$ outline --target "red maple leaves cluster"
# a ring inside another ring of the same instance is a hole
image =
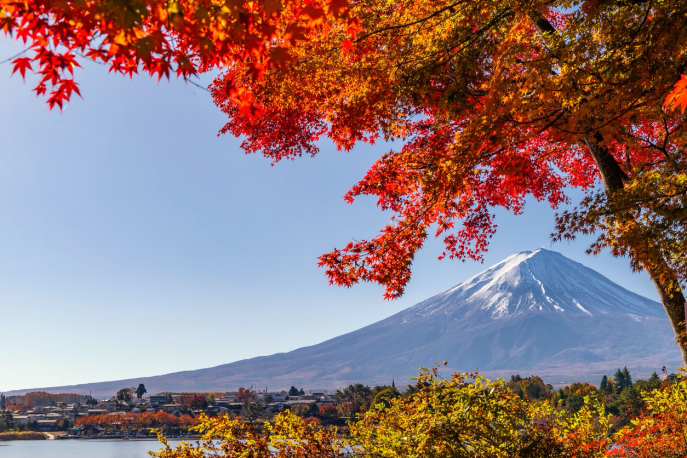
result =
[[[349,150],[359,141],[374,143],[379,137],[403,142],[402,148],[384,154],[344,198],[349,203],[362,194],[376,197],[379,208],[395,213],[391,221],[372,239],[359,240],[319,257],[331,283],[347,287],[364,280],[384,285],[386,299],[400,297],[410,277],[412,261],[430,233],[443,239],[446,248],[440,257],[481,260],[496,227],[492,208],[501,207],[520,214],[528,197],[549,202],[553,208],[566,201],[565,188],[592,190],[599,177],[598,165],[588,150],[588,141],[604,146],[627,175],[659,164],[681,145],[670,120],[651,108],[660,109],[661,101],[642,99],[647,96],[640,83],[627,82],[627,99],[619,97],[617,85],[591,75],[587,57],[568,65],[564,73],[554,65],[562,65],[556,51],[552,51],[528,12],[483,8],[471,3],[461,4],[461,14],[452,2],[399,2],[389,5],[366,4],[358,36],[353,40],[342,31],[321,39],[310,37],[307,49],[290,49],[299,58],[285,71],[270,73],[265,84],[243,84],[247,70],[240,64],[224,73],[211,87],[215,103],[231,118],[221,131],[245,138],[241,145],[247,153],[260,153],[274,162],[318,153],[317,141],[326,137],[340,149]],[[244,115],[227,89],[239,84],[262,109],[259,117]],[[566,27],[580,27],[569,15],[545,10],[542,19],[549,28],[567,35]],[[458,17],[455,28],[445,32],[454,13]],[[642,13],[625,19],[642,25]],[[664,81],[656,81],[658,95],[667,87]],[[628,51],[623,44],[610,43],[619,48],[618,55]],[[582,40],[577,53],[588,53]],[[613,20],[602,25],[611,29]],[[606,21],[600,14],[592,19]],[[630,69],[618,68],[617,74]]]
[[[255,2],[244,0],[108,0],[104,1],[86,0],[73,1],[53,0],[0,0],[0,30],[22,41],[26,45],[25,55],[13,59],[13,72],[19,72],[23,78],[28,71],[40,75],[34,90],[38,95],[47,95],[49,108],[62,107],[74,93],[81,95],[73,76],[75,66],[80,68],[79,57],[107,64],[110,71],[131,76],[142,71],[160,79],[174,74],[185,79],[210,69],[227,66],[237,61],[249,62],[255,76],[259,77],[267,67],[281,64],[287,58],[281,47],[269,46],[275,42],[288,43],[303,37],[305,32],[322,25],[325,17],[346,20],[347,0],[290,0],[285,2],[274,0]],[[242,102],[240,90],[233,88],[233,94]],[[250,103],[240,103],[243,108],[250,109]]]
[[[505,154],[493,154],[493,146],[486,143],[475,147],[474,156],[464,158],[459,167],[455,162],[455,151],[451,146],[456,131],[460,129],[460,122],[436,130],[432,125],[440,124],[428,111],[427,119],[415,125],[416,136],[401,148],[401,152],[385,155],[374,164],[363,180],[353,187],[345,197],[348,202],[361,195],[377,196],[377,204],[381,209],[393,211],[392,224],[387,225],[374,239],[348,243],[346,247],[321,256],[319,265],[326,267],[330,282],[347,287],[361,280],[385,284],[385,298],[399,297],[410,277],[414,255],[422,246],[431,227],[436,237],[443,236],[445,250],[439,258],[480,259],[496,229],[492,207],[499,206],[517,213],[521,213],[528,195],[540,200],[548,200],[553,207],[566,200],[563,188],[572,185],[588,189],[594,182],[593,162],[578,149],[568,148],[545,133],[527,138],[527,131],[518,145]],[[480,173],[464,173],[469,168],[477,169]],[[564,176],[558,172],[562,169],[572,172]],[[549,160],[540,160],[545,150]],[[455,221],[460,221],[462,226],[455,228]]]
[[[384,284],[386,299],[399,297],[410,278],[412,261],[432,229],[435,236],[444,238],[445,250],[440,257],[481,259],[496,228],[491,208],[497,205],[520,214],[527,196],[549,201],[554,207],[566,200],[563,190],[567,185],[589,189],[595,181],[594,162],[583,151],[538,126],[513,126],[508,140],[504,143],[503,132],[493,131],[494,141],[485,141],[486,133],[477,138],[470,154],[461,154],[454,145],[456,137],[464,132],[476,112],[495,109],[483,96],[475,98],[465,116],[454,116],[455,111],[444,103],[448,93],[455,90],[451,82],[437,75],[422,93],[415,95],[414,106],[400,106],[398,95],[385,85],[370,86],[365,97],[343,97],[347,90],[345,86],[316,87],[310,96],[307,89],[295,88],[298,104],[277,104],[265,99],[272,89],[250,88],[262,109],[260,117],[244,115],[223,85],[243,80],[243,70],[240,66],[222,75],[211,87],[215,103],[231,118],[221,132],[245,137],[241,147],[248,153],[261,153],[273,162],[318,153],[317,140],[328,137],[340,149],[349,150],[359,141],[374,143],[382,132],[389,132],[389,120],[394,119],[401,126],[390,136],[404,139],[405,143],[400,150],[385,154],[374,164],[365,177],[346,194],[345,201],[351,204],[357,196],[367,195],[376,196],[379,209],[392,211],[395,215],[374,239],[353,242],[320,257],[319,266],[325,267],[330,283],[348,287],[361,281]],[[357,62],[372,58],[380,47],[393,45],[370,38],[353,46],[342,41],[341,52],[352,66]],[[370,79],[384,78],[372,69]],[[563,21],[556,14],[554,20]]]
[[[547,6],[534,13],[531,7],[467,2],[399,0],[391,3],[353,2],[346,0],[76,0],[0,0],[0,29],[26,43],[28,55],[15,57],[13,72],[36,72],[39,78],[35,93],[47,95],[49,107],[61,107],[79,89],[72,76],[82,57],[104,63],[114,72],[130,76],[141,71],[162,78],[175,74],[183,79],[211,69],[222,69],[211,87],[214,102],[230,119],[220,132],[244,137],[242,146],[248,154],[259,152],[274,162],[318,153],[317,140],[328,137],[339,149],[350,150],[358,141],[373,143],[380,138],[403,141],[405,146],[384,155],[345,197],[347,203],[362,195],[376,196],[379,207],[396,215],[373,239],[353,242],[319,258],[331,283],[348,287],[362,280],[384,284],[386,298],[399,297],[409,279],[412,260],[430,232],[444,239],[443,257],[480,260],[496,228],[492,207],[502,207],[518,214],[529,196],[549,202],[554,208],[566,200],[565,187],[590,190],[599,176],[598,166],[588,152],[590,142],[606,149],[626,177],[655,167],[682,146],[675,118],[652,107],[687,106],[687,76],[672,87],[676,78],[670,59],[655,59],[650,49],[674,46],[668,31],[675,28],[676,15],[660,5],[598,12],[599,2],[584,2],[584,22]],[[638,47],[617,39],[619,23],[633,24],[642,37],[628,43],[650,43]],[[565,238],[594,228],[571,225],[558,236]],[[591,55],[600,63],[598,68],[590,68]],[[655,87],[648,91],[644,86],[648,78]]]

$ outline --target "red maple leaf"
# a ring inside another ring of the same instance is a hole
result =
[[[663,109],[669,109],[676,105],[680,107],[682,113],[684,113],[685,109],[687,106],[687,77],[683,73],[680,80],[675,84],[673,89],[668,95],[663,105]]]
[[[17,71],[19,71],[23,79],[25,79],[25,73],[27,69],[33,73],[33,69],[31,63],[32,58],[26,57],[20,57],[12,60],[13,66],[12,75]]]

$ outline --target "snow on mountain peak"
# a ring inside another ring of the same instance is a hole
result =
[[[502,319],[519,315],[528,312],[549,312],[560,313],[570,317],[606,315],[610,313],[621,313],[635,317],[664,316],[660,304],[626,290],[595,271],[556,252],[540,248],[536,250],[520,252],[509,256],[488,269],[452,288],[411,308],[415,316],[426,316],[441,311],[448,315],[479,314],[494,319]]]

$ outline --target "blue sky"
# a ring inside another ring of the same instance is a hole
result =
[[[627,260],[585,256],[586,240],[550,245],[554,212],[544,203],[530,203],[518,218],[497,211],[499,227],[484,264],[437,260],[442,244],[431,239],[414,263],[414,276],[403,299],[383,302],[381,286],[363,284],[348,290],[329,286],[321,269],[316,268],[317,256],[353,239],[373,237],[388,219],[369,198],[346,206],[342,197],[389,145],[363,146],[347,154],[323,143],[320,156],[270,166],[266,158],[243,155],[237,138],[215,135],[225,120],[206,92],[180,81],[157,83],[144,75],[131,80],[110,73],[102,66],[87,62],[76,73],[84,98],[73,101],[63,112],[47,110],[43,99],[34,98],[30,77],[25,85],[9,64],[0,65],[0,345],[0,391],[119,379],[213,366],[245,358],[291,350],[349,332],[393,314],[458,283],[512,253],[545,246],[591,267],[634,292],[657,298],[647,274],[631,274]],[[20,50],[15,43],[0,40],[0,62]]]

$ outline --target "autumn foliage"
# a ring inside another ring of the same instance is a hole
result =
[[[455,374],[446,380],[435,370],[421,372],[412,393],[390,399],[387,405],[379,404],[350,421],[345,436],[335,427],[323,427],[317,422],[288,413],[276,415],[273,422],[264,422],[260,433],[255,426],[227,418],[202,418],[196,430],[203,433],[202,441],[195,445],[184,443],[173,449],[164,441],[165,448],[154,456],[162,458],[176,458],[220,454],[228,458],[245,456],[260,457],[337,457],[348,456],[366,458],[446,457],[533,458],[553,457],[564,458],[644,458],[683,457],[687,452],[684,438],[687,433],[687,382],[683,379],[663,384],[661,388],[645,394],[647,411],[626,428],[615,434],[611,433],[610,416],[594,392],[588,390],[584,404],[576,413],[568,413],[547,399],[534,401],[518,395],[502,380],[492,381],[475,374]]]
[[[196,410],[200,409],[204,409],[206,408],[208,404],[206,399],[202,396],[195,396],[191,399],[190,404],[190,408]]]
[[[110,71],[131,76],[142,71],[159,78],[175,75],[184,79],[212,69],[230,66],[237,61],[250,64],[252,77],[260,77],[265,69],[285,62],[286,56],[280,43],[289,44],[302,37],[305,31],[321,28],[325,16],[354,26],[356,22],[347,17],[347,0],[292,0],[284,2],[277,0],[254,2],[242,0],[138,0],[130,1],[118,0],[98,1],[0,0],[0,30],[21,40],[27,46],[27,52],[13,59],[13,71],[22,74],[34,72],[40,77],[34,89],[38,95],[47,95],[49,107],[60,107],[75,94],[81,95],[73,76],[75,67],[81,67],[79,60],[88,59],[108,65]],[[239,90],[235,89],[232,97],[246,108]]]
[[[618,458],[681,457],[687,456],[687,384],[684,379],[680,379],[677,383],[669,384],[645,397],[647,410],[633,420],[631,425],[621,431],[617,436],[617,447],[607,455]]]
[[[253,402],[255,394],[251,389],[240,387],[238,390],[237,397],[237,401],[246,404]]]
[[[317,153],[320,139],[328,138],[340,149],[349,150],[359,143],[393,139],[399,146],[382,155],[365,177],[344,196],[348,203],[361,196],[375,196],[378,206],[394,215],[375,237],[352,242],[319,257],[331,283],[348,287],[363,280],[384,285],[386,298],[400,297],[409,281],[413,259],[430,234],[443,239],[445,249],[438,257],[481,260],[497,227],[493,211],[496,206],[520,214],[527,199],[546,201],[555,209],[567,202],[570,188],[590,193],[576,207],[557,216],[553,240],[571,240],[579,234],[596,234],[589,253],[609,249],[615,256],[627,256],[634,270],[646,269],[654,281],[687,361],[687,338],[682,285],[687,279],[687,164],[684,157],[686,134],[681,113],[687,105],[687,79],[684,75],[687,42],[683,21],[687,8],[684,0],[616,2],[559,0],[535,3],[520,0],[454,1],[299,0],[250,2],[243,0],[125,0],[67,2],[0,0],[0,28],[28,44],[27,53],[13,59],[15,73],[35,72],[40,77],[35,92],[48,95],[49,106],[60,106],[79,90],[72,76],[80,58],[106,63],[113,72],[131,75],[143,71],[159,78],[173,74],[185,78],[216,68],[220,73],[211,86],[214,103],[230,118],[221,131],[245,138],[241,146],[249,153],[261,153],[273,162]]]
[[[668,95],[664,103],[664,108],[669,109],[678,106],[683,114],[687,105],[687,77],[683,74],[680,79],[675,85],[672,91]]]
[[[687,162],[684,155],[687,139],[683,116],[671,106],[684,104],[684,70],[687,48],[683,22],[687,4],[680,0],[661,2],[573,2],[566,0],[534,4],[517,0],[461,1],[359,1],[350,8],[360,27],[353,38],[345,27],[334,24],[324,33],[314,33],[287,47],[289,65],[268,69],[259,81],[250,80],[250,65],[240,62],[223,72],[211,85],[214,102],[230,117],[222,132],[242,137],[245,152],[262,154],[273,162],[319,153],[319,141],[326,138],[345,151],[359,143],[392,140],[396,142],[343,198],[350,203],[362,196],[375,197],[378,207],[393,215],[375,237],[358,239],[319,257],[332,284],[349,287],[361,281],[383,284],[388,299],[400,297],[410,279],[413,260],[429,235],[443,239],[444,248],[438,257],[481,260],[496,229],[495,207],[521,214],[527,199],[547,201],[554,209],[568,203],[572,188],[588,193],[578,206],[558,214],[552,240],[571,240],[580,235],[596,235],[588,253],[609,249],[614,256],[627,256],[634,270],[646,269],[653,280],[687,362],[684,298],[681,286],[687,279]],[[235,87],[240,87],[260,110],[260,116],[249,115],[230,97]]]
[[[681,118],[662,111],[661,104],[679,75],[682,49],[674,32],[683,3],[637,5],[620,8],[598,4],[562,14],[555,7],[569,8],[565,1],[532,10],[531,4],[502,0],[490,2],[423,2],[399,1],[387,4],[370,1],[356,3],[353,13],[360,19],[361,30],[352,42],[344,29],[335,27],[289,48],[290,66],[271,70],[261,82],[244,86],[264,111],[260,118],[245,116],[229,96],[228,89],[245,80],[250,68],[240,64],[222,74],[212,86],[215,103],[231,118],[222,131],[246,137],[242,146],[248,152],[259,152],[274,161],[318,153],[317,141],[324,136],[346,151],[359,142],[374,142],[380,138],[405,141],[402,147],[384,154],[363,179],[344,198],[349,202],[362,195],[376,196],[379,208],[396,214],[375,238],[352,243],[319,258],[332,282],[346,287],[362,280],[384,284],[387,298],[399,297],[409,279],[412,260],[430,232],[444,238],[445,250],[439,257],[480,259],[496,227],[491,208],[499,206],[520,214],[527,197],[548,201],[554,208],[567,201],[566,187],[592,191],[600,174],[599,161],[614,162],[620,176],[640,178],[644,170],[664,167],[667,157],[677,161],[684,141]],[[561,226],[561,237],[573,237],[576,231],[601,230],[603,214],[595,227]],[[632,246],[635,236],[604,238],[602,246]],[[601,159],[589,153],[589,147],[605,150]],[[634,30],[631,40],[620,30]],[[648,258],[637,255],[637,266]]]
[[[547,201],[554,208],[568,202],[567,191],[574,188],[591,193],[577,207],[558,216],[553,240],[573,239],[578,234],[597,234],[589,252],[610,249],[614,255],[629,257],[633,269],[646,269],[652,277],[687,359],[687,340],[681,283],[687,281],[687,165],[684,159],[685,131],[681,114],[687,104],[687,77],[683,76],[687,41],[682,21],[687,9],[683,0],[615,2],[590,0],[535,3],[520,0],[452,1],[299,0],[250,2],[243,0],[125,0],[60,2],[41,0],[0,0],[0,28],[26,43],[28,50],[13,60],[13,72],[35,72],[40,77],[35,92],[48,95],[49,106],[60,106],[79,90],[72,76],[80,58],[106,63],[113,72],[131,75],[143,71],[159,78],[173,74],[185,78],[216,68],[221,72],[211,86],[214,103],[230,117],[222,132],[244,137],[243,148],[250,153],[260,152],[274,162],[318,153],[318,140],[328,138],[340,149],[350,150],[356,143],[395,139],[403,145],[386,153],[345,196],[347,203],[362,195],[376,196],[379,207],[395,215],[376,237],[352,242],[319,258],[332,284],[350,286],[362,280],[384,284],[386,299],[400,296],[409,280],[413,258],[430,234],[443,238],[445,248],[439,257],[481,260],[496,227],[493,209],[498,206],[519,214],[528,198]]]
[[[199,420],[189,415],[184,415],[180,417],[164,412],[157,412],[127,413],[123,413],[94,415],[81,417],[77,420],[76,425],[95,425],[107,428],[125,429],[134,428],[182,427],[188,428],[196,426],[199,422]]]
[[[44,405],[58,403],[72,403],[79,402],[83,403],[87,400],[86,396],[78,394],[68,393],[57,394],[40,391],[30,392],[23,395],[18,395],[8,396],[7,401],[8,407],[13,406],[16,408],[22,407],[29,408],[38,405]]]
[[[183,442],[174,448],[169,445],[163,436],[160,436],[164,447],[160,452],[150,454],[159,458],[199,457],[208,456],[266,458],[282,457],[317,458],[343,458],[349,456],[339,443],[336,428],[320,428],[318,424],[289,413],[276,415],[273,423],[266,422],[261,428],[236,420],[232,420],[227,417],[220,418],[201,416],[201,421],[196,429],[204,433],[200,441],[195,444]]]
[[[335,418],[338,414],[338,412],[335,406],[331,405],[324,405],[319,408],[318,415],[322,417],[329,418]]]

